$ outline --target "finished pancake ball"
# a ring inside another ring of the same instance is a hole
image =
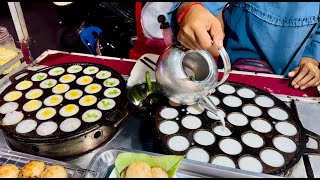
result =
[[[5,164],[1,166],[0,167],[0,178],[18,178],[19,172],[19,171],[18,167],[12,164]]]
[[[68,178],[68,174],[66,168],[65,168],[62,166],[56,165],[48,167],[41,175],[41,178]]]
[[[40,161],[30,161],[22,168],[19,174],[19,177],[22,178],[40,178],[42,173],[44,172],[46,168],[46,164],[44,162]]]
[[[152,179],[153,178],[168,178],[168,176],[167,172],[163,169],[159,167],[155,167],[151,168]]]
[[[126,175],[125,178],[152,178],[151,167],[146,163],[138,161],[131,163],[128,167],[126,171]]]

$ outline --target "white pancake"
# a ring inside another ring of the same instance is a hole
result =
[[[272,167],[280,167],[285,163],[285,159],[284,158],[280,153],[274,150],[270,149],[264,149],[266,150],[261,151],[260,155],[260,159],[266,164]]]
[[[26,119],[28,120],[24,120],[19,123],[16,127],[16,132],[20,133],[21,134],[28,133],[35,129],[36,129],[37,125],[37,122],[36,121],[31,119]]]
[[[71,90],[70,90],[66,93],[64,97],[69,100],[74,100],[80,98],[83,94],[83,92],[81,90],[77,89],[73,89]]]
[[[84,75],[85,74],[90,75],[97,73],[99,70],[99,68],[94,66],[89,66],[87,67],[83,70]]]
[[[8,93],[4,96],[4,100],[8,102],[16,101],[18,99],[22,96],[22,92],[20,91],[12,91]]]
[[[181,122],[181,123],[185,128],[190,129],[196,129],[200,127],[201,127],[202,123],[200,119],[198,117],[189,115],[189,116],[184,117]]]
[[[74,66],[70,66],[67,70],[68,73],[70,73],[74,74],[82,71],[83,67],[79,65],[72,65]]]
[[[30,112],[38,110],[42,105],[42,102],[38,100],[31,100],[29,101],[23,105],[23,110],[26,112]]]
[[[40,120],[46,120],[51,119],[54,115],[55,117],[56,111],[54,108],[48,107],[47,108],[43,108],[39,110],[36,114],[36,118]]]
[[[242,88],[238,90],[237,93],[238,95],[244,98],[251,98],[255,97],[256,93],[255,95],[255,92],[247,88]]]
[[[297,134],[297,128],[293,125],[291,123],[285,122],[279,122],[275,125],[275,129],[280,133],[287,136],[293,136]]]
[[[109,110],[113,108],[114,106],[115,108],[116,103],[113,99],[109,99],[105,98],[98,102],[97,107],[101,110]]]
[[[120,95],[121,94],[121,90],[117,88],[109,88],[104,91],[104,96],[108,98],[114,98]]]
[[[17,110],[18,106],[19,108],[19,104],[15,102],[8,102],[4,104],[0,107],[0,113],[2,114],[6,114],[14,111]]]
[[[167,119],[172,119],[176,118],[179,114],[177,110],[173,108],[165,108],[161,110],[160,115],[162,118]]]
[[[249,171],[261,173],[263,171],[263,167],[260,161],[257,159],[253,157],[249,156],[244,156],[239,159],[238,164],[240,169]]]
[[[277,120],[287,120],[289,117],[288,113],[285,111],[279,108],[273,108],[268,110],[268,114],[273,118]]]
[[[40,87],[44,89],[52,88],[53,87],[57,84],[57,80],[53,79],[47,79],[45,80],[40,83]]]
[[[29,91],[25,94],[25,98],[28,99],[36,99],[42,96],[43,94],[43,90],[39,89],[33,89]]]
[[[215,126],[213,129],[213,132],[218,135],[221,136],[229,136],[233,133],[228,128],[223,126],[224,125],[217,125],[219,126]]]
[[[221,140],[219,144],[219,148],[225,153],[231,155],[236,155],[240,153],[241,153],[242,149],[242,148],[241,144],[237,141],[233,139],[229,138],[224,138],[226,139]]]
[[[210,95],[209,94],[208,99],[209,97],[216,106],[220,104],[220,101],[216,96]]]
[[[62,83],[69,83],[75,80],[76,78],[76,76],[72,74],[66,74],[62,76],[59,78],[59,81]]]
[[[267,133],[271,131],[272,129],[272,127],[270,123],[263,119],[261,119],[257,118],[259,119],[254,119],[250,124],[252,128],[256,131],[263,133]]]
[[[79,107],[77,105],[73,104],[69,104],[64,106],[59,110],[59,114],[64,117],[69,117],[74,115],[78,113],[79,111]]]
[[[93,84],[87,85],[84,90],[86,93],[90,94],[94,94],[99,92],[100,90],[101,92],[102,86],[99,84],[95,83]]]
[[[215,156],[211,162],[213,164],[223,166],[232,168],[236,168],[236,166],[232,159],[229,158],[229,157],[222,155],[219,155]]]
[[[25,80],[20,82],[14,87],[18,90],[25,90],[29,88],[33,85],[33,82],[31,81]]]
[[[95,96],[91,95],[86,95],[82,97],[81,97],[79,101],[79,104],[82,106],[90,106],[96,103],[97,102],[97,98]]]
[[[106,79],[103,83],[103,85],[106,87],[114,87],[120,84],[120,81],[118,79],[114,78],[110,78]]]
[[[49,76],[45,73],[37,73],[35,74],[31,77],[32,82],[33,81],[37,81],[35,82],[40,81],[41,81],[47,78]]]
[[[227,120],[232,124],[236,126],[244,126],[249,122],[247,117],[241,113],[236,112],[232,112],[234,113],[230,113],[227,117]]]
[[[104,70],[102,70],[96,74],[96,78],[99,79],[106,79],[110,77],[111,76],[111,72]]]
[[[215,137],[211,132],[203,130],[200,130],[195,133],[193,137],[196,142],[201,145],[206,146],[213,144],[215,141]]]
[[[52,95],[48,97],[44,100],[44,104],[47,106],[56,106],[60,104],[63,100],[63,96],[61,95]]]
[[[236,91],[234,87],[230,85],[226,84],[222,84],[224,85],[220,85],[218,88],[219,91],[225,94],[231,94],[235,92]]]
[[[208,153],[204,150],[200,148],[192,148],[187,152],[186,157],[186,159],[197,161],[204,162],[206,163],[209,162],[210,157]]]
[[[218,117],[210,111],[207,110],[206,113],[207,116],[212,119],[216,120],[220,120],[220,118]],[[223,110],[219,109],[218,109],[217,113],[220,117],[225,118],[226,116],[226,114]]]
[[[48,122],[44,122],[40,124],[36,130],[36,133],[41,136],[46,136],[51,134],[55,132],[58,128],[58,127],[57,123],[50,121],[46,121]]]
[[[74,131],[80,127],[81,125],[81,121],[77,118],[68,118],[66,119],[61,123],[59,127],[61,131],[66,132],[70,132]]]
[[[6,126],[9,125],[13,125],[18,123],[23,119],[24,115],[21,111],[12,111],[14,112],[7,113],[3,119],[2,120],[2,125]]]
[[[93,78],[89,76],[83,76],[79,78],[76,80],[76,83],[79,85],[86,85],[90,84],[93,80]]]
[[[255,98],[255,103],[262,107],[271,107],[275,105],[273,100],[270,98],[266,96],[257,96],[259,97]]]
[[[62,94],[66,92],[70,89],[70,86],[67,84],[57,84],[56,86],[52,88],[52,92],[56,94]]]
[[[188,148],[190,144],[186,137],[180,136],[173,136],[173,137],[169,139],[168,143],[168,147],[174,151],[179,151],[177,152],[184,151],[187,149],[188,149]]]
[[[227,96],[223,98],[223,103],[230,107],[238,107],[242,105],[242,103],[241,99],[235,96]]]
[[[295,143],[290,139],[286,137],[280,136],[273,138],[273,143],[276,148],[281,151],[287,153],[292,153],[296,151],[297,147]]]
[[[65,69],[61,67],[57,67],[52,69],[47,73],[51,76],[58,76],[64,73],[65,71]]]
[[[244,133],[241,137],[241,141],[242,139],[243,143],[250,147],[255,148],[259,148],[263,146],[264,144],[264,140],[257,134],[250,132],[246,132],[248,133]]]
[[[169,135],[177,133],[179,130],[179,126],[176,122],[172,121],[163,121],[159,126],[159,131],[163,133],[164,134]]]
[[[192,114],[197,115],[202,113],[205,109],[200,105],[196,103],[197,104],[190,105],[187,107],[187,111]]]
[[[102,116],[102,115],[101,111],[100,111],[96,109],[89,109],[91,110],[87,110],[84,114],[83,112],[82,119],[85,122],[94,122],[99,120]]]
[[[253,117],[257,117],[261,115],[262,115],[262,111],[257,106],[251,105],[245,105],[242,109],[243,112],[247,115]]]

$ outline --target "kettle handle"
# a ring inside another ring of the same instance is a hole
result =
[[[224,73],[222,78],[218,83],[216,86],[216,87],[220,85],[225,82],[228,77],[230,72],[231,72],[231,64],[229,56],[224,47],[223,47],[219,50],[218,51],[222,59],[224,67]]]

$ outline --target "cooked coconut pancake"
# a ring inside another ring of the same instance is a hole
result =
[[[216,106],[220,104],[220,100],[215,96],[209,95],[211,96],[208,96]]]
[[[177,110],[173,108],[165,108],[161,110],[160,115],[162,118],[167,119],[172,119],[176,118],[179,114]]]
[[[29,91],[25,94],[25,98],[28,99],[36,99],[43,95],[43,90],[39,89],[33,89]]]
[[[239,168],[243,170],[251,171],[261,173],[263,171],[263,167],[260,161],[257,159],[253,157],[249,156],[243,156],[245,157],[241,157],[238,162]]]
[[[44,162],[40,161],[30,161],[22,168],[19,174],[19,177],[22,178],[39,178],[41,177],[41,173],[44,172],[45,168],[46,168],[46,164]]]
[[[217,125],[219,126],[215,126],[213,129],[213,132],[218,135],[221,136],[230,136],[232,134],[231,130],[226,127],[225,127],[222,125]]]
[[[106,79],[110,77],[111,76],[111,72],[103,70],[101,71],[96,74],[96,78],[99,79]]]
[[[221,84],[218,88],[219,91],[225,94],[231,94],[235,92],[236,91],[234,87],[230,85],[224,84],[222,86]]]
[[[196,103],[197,104],[190,105],[187,107],[187,111],[192,114],[197,115],[202,113],[205,109],[200,105]]]
[[[80,127],[81,125],[81,121],[77,118],[68,118],[66,119],[61,123],[59,127],[60,127],[60,129],[64,132],[70,132],[74,131]]]
[[[245,126],[248,122],[248,118],[244,115],[242,113],[234,112],[232,113],[231,113],[227,116],[227,120],[232,124],[236,126]]]
[[[286,137],[280,136],[273,138],[273,143],[275,147],[281,151],[286,153],[290,153],[295,152],[297,148],[295,142],[290,139]]]
[[[223,118],[225,118],[226,114],[225,113],[222,109],[218,109],[217,113],[219,117],[218,118],[217,116],[210,111],[207,110],[206,113],[209,118],[216,120],[220,120],[219,116],[220,117]]]
[[[211,132],[203,130],[200,130],[195,133],[193,137],[196,142],[201,145],[206,146],[213,144],[215,141],[215,137]]]
[[[285,162],[285,160],[283,156],[278,152],[274,150],[270,149],[267,149],[263,150],[260,154],[260,159],[266,164],[272,167],[281,167]]]
[[[255,97],[256,93],[251,90],[246,88],[242,88],[238,90],[237,93],[238,95],[244,98],[251,98]]]
[[[18,90],[25,90],[29,88],[33,85],[33,82],[31,81],[25,80],[20,82],[14,87]]]
[[[44,122],[40,124],[36,130],[36,133],[41,136],[46,136],[51,134],[55,132],[58,128],[58,127],[57,123],[50,121],[46,121],[48,122]]]
[[[19,108],[19,104],[15,102],[8,102],[4,104],[0,107],[0,113],[2,114],[6,114],[14,111],[17,110],[18,106]]]
[[[269,110],[268,109],[268,114],[273,118],[277,120],[287,120],[289,117],[288,113],[285,111],[279,108],[273,108]]]
[[[192,160],[203,162],[207,163],[208,162],[209,162],[210,157],[208,153],[204,150],[201,148],[192,148],[187,152],[186,157],[187,159]]]
[[[49,167],[41,174],[41,178],[68,178],[68,174],[66,169],[63,167],[58,165],[54,165]]]
[[[85,74],[90,75],[97,73],[99,70],[99,68],[94,66],[90,66],[86,68],[83,70],[84,75]]]
[[[87,95],[83,96],[81,99],[80,97],[79,104],[82,106],[90,106],[96,103],[97,102],[97,98],[95,96],[91,95]]]
[[[168,144],[169,148],[175,151],[184,151],[188,148],[190,144],[188,140],[185,137],[181,136],[175,136],[171,138],[170,138],[168,142]]]
[[[237,140],[229,138],[224,138],[226,139],[221,140],[219,144],[219,148],[225,153],[231,155],[236,155],[240,153],[241,153],[242,150],[242,146],[241,145]]]
[[[275,125],[275,129],[280,133],[287,136],[293,136],[297,134],[297,128],[293,125],[291,123],[285,122],[280,122]]]
[[[163,133],[164,134],[169,135],[174,134],[179,131],[179,126],[176,122],[172,121],[163,121],[159,126],[159,131]]]
[[[114,78],[109,78],[105,80],[103,84],[105,87],[114,87],[120,84],[120,81],[118,79]]]
[[[83,76],[79,78],[76,80],[76,83],[79,85],[86,85],[90,84],[93,80],[93,78],[89,76]]]
[[[158,167],[155,167],[151,168],[152,179],[153,178],[168,178],[168,174],[167,173],[164,169]]]
[[[12,91],[8,93],[4,96],[4,100],[9,102],[14,101],[15,101],[21,97],[22,96],[22,92],[18,91]]]
[[[127,168],[125,174],[125,178],[152,178],[152,172],[151,168],[147,163],[139,161],[134,161],[136,162],[132,162]]]
[[[261,136],[260,136],[257,134],[250,132],[246,133],[244,133],[241,138],[244,143],[245,144],[250,147],[255,148],[259,148],[263,146],[264,145],[264,141]]]
[[[15,165],[11,164],[4,164],[0,166],[0,178],[18,178],[19,172],[20,172],[19,168]]]
[[[61,67],[57,67],[52,69],[47,73],[51,76],[58,76],[64,73],[65,71],[65,69]]]
[[[47,79],[45,80],[40,83],[40,87],[44,89],[50,88],[54,87],[57,83],[57,80],[53,79]]]
[[[268,97],[266,96],[257,96],[259,97],[255,98],[255,103],[262,107],[270,107],[274,106],[274,101]]]
[[[69,83],[75,80],[76,78],[76,76],[72,74],[66,74],[62,76],[59,78],[59,81],[62,83]]]
[[[89,94],[94,94],[99,92],[102,88],[102,86],[98,84],[94,83],[96,84],[91,84],[86,86],[84,91]]]
[[[56,106],[60,104],[63,100],[63,96],[61,95],[52,95],[48,97],[44,100],[44,104],[47,106]]]
[[[81,90],[77,89],[73,89],[69,91],[65,94],[65,95],[64,97],[69,100],[74,100],[80,98],[83,94],[83,92]]]
[[[74,115],[78,113],[79,111],[79,107],[77,105],[73,104],[69,104],[65,106],[64,106],[59,110],[59,114],[64,117],[69,117]]]
[[[71,74],[77,73],[81,71],[82,71],[83,67],[82,69],[82,66],[78,65],[72,65],[74,66],[70,66],[67,70],[68,73],[73,73]]]
[[[9,125],[13,125],[18,123],[23,119],[24,115],[21,111],[12,111],[14,112],[7,113],[3,119],[2,120],[2,125],[6,126]]]
[[[272,129],[272,127],[270,123],[263,119],[257,118],[259,119],[256,119],[250,122],[252,123],[250,124],[253,129],[259,132],[263,133],[267,133],[271,131]]]
[[[42,102],[38,100],[31,100],[29,101],[23,105],[23,110],[26,112],[31,112],[37,110],[42,106]]]
[[[21,134],[28,133],[35,129],[36,129],[37,123],[36,121],[31,119],[26,119],[28,120],[24,120],[19,123],[16,127],[16,132],[20,133]]]
[[[91,110],[87,110],[84,114],[83,112],[82,119],[85,122],[94,122],[99,120],[102,116],[102,115],[101,111],[100,111],[96,109],[89,109]]]
[[[184,117],[181,122],[184,127],[188,129],[195,129],[199,128],[202,124],[201,120],[198,117],[189,115],[189,116]]]
[[[40,120],[47,120],[53,117],[54,115],[55,117],[56,111],[54,108],[48,107],[47,108],[43,108],[39,110],[36,114],[36,118]]]
[[[70,86],[67,84],[57,84],[54,88],[53,86],[52,92],[56,94],[62,94],[66,92],[70,89]]]
[[[232,168],[236,168],[236,166],[232,159],[229,158],[229,157],[222,155],[219,155],[215,156],[211,162],[213,164],[223,166]]]
[[[245,105],[242,109],[243,112],[247,115],[253,117],[257,117],[261,115],[262,113],[262,111],[257,106],[253,105]]]
[[[114,106],[115,108],[116,103],[113,99],[109,99],[105,98],[98,102],[97,107],[101,110],[109,110],[113,108]]]
[[[104,96],[106,96],[108,98],[114,98],[120,95],[121,94],[121,90],[117,88],[109,88],[104,91]]]
[[[231,96],[232,95],[228,96],[227,95],[224,99],[223,97],[223,103],[230,107],[238,107],[242,105],[242,103],[241,99],[235,96]]]
[[[47,78],[49,76],[45,73],[38,73],[34,74],[31,78],[32,81],[41,81]]]

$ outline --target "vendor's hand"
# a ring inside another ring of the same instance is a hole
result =
[[[300,62],[299,66],[292,70],[288,75],[290,77],[295,77],[291,83],[292,86],[297,89],[298,88],[300,88],[302,90],[307,89],[305,88],[317,86],[320,84],[320,71],[318,67],[318,65],[319,63],[315,60],[311,58],[305,57],[303,57]]]
[[[215,46],[219,49],[223,47],[224,32],[221,24],[219,20],[209,11],[200,5],[193,5],[185,15],[181,21],[179,25],[180,25],[180,30],[177,37],[178,41],[187,48],[195,50],[196,49],[204,49],[206,50],[212,47],[212,39]],[[179,7],[177,13],[178,17],[182,11],[191,3],[189,1],[188,3],[184,3]]]

